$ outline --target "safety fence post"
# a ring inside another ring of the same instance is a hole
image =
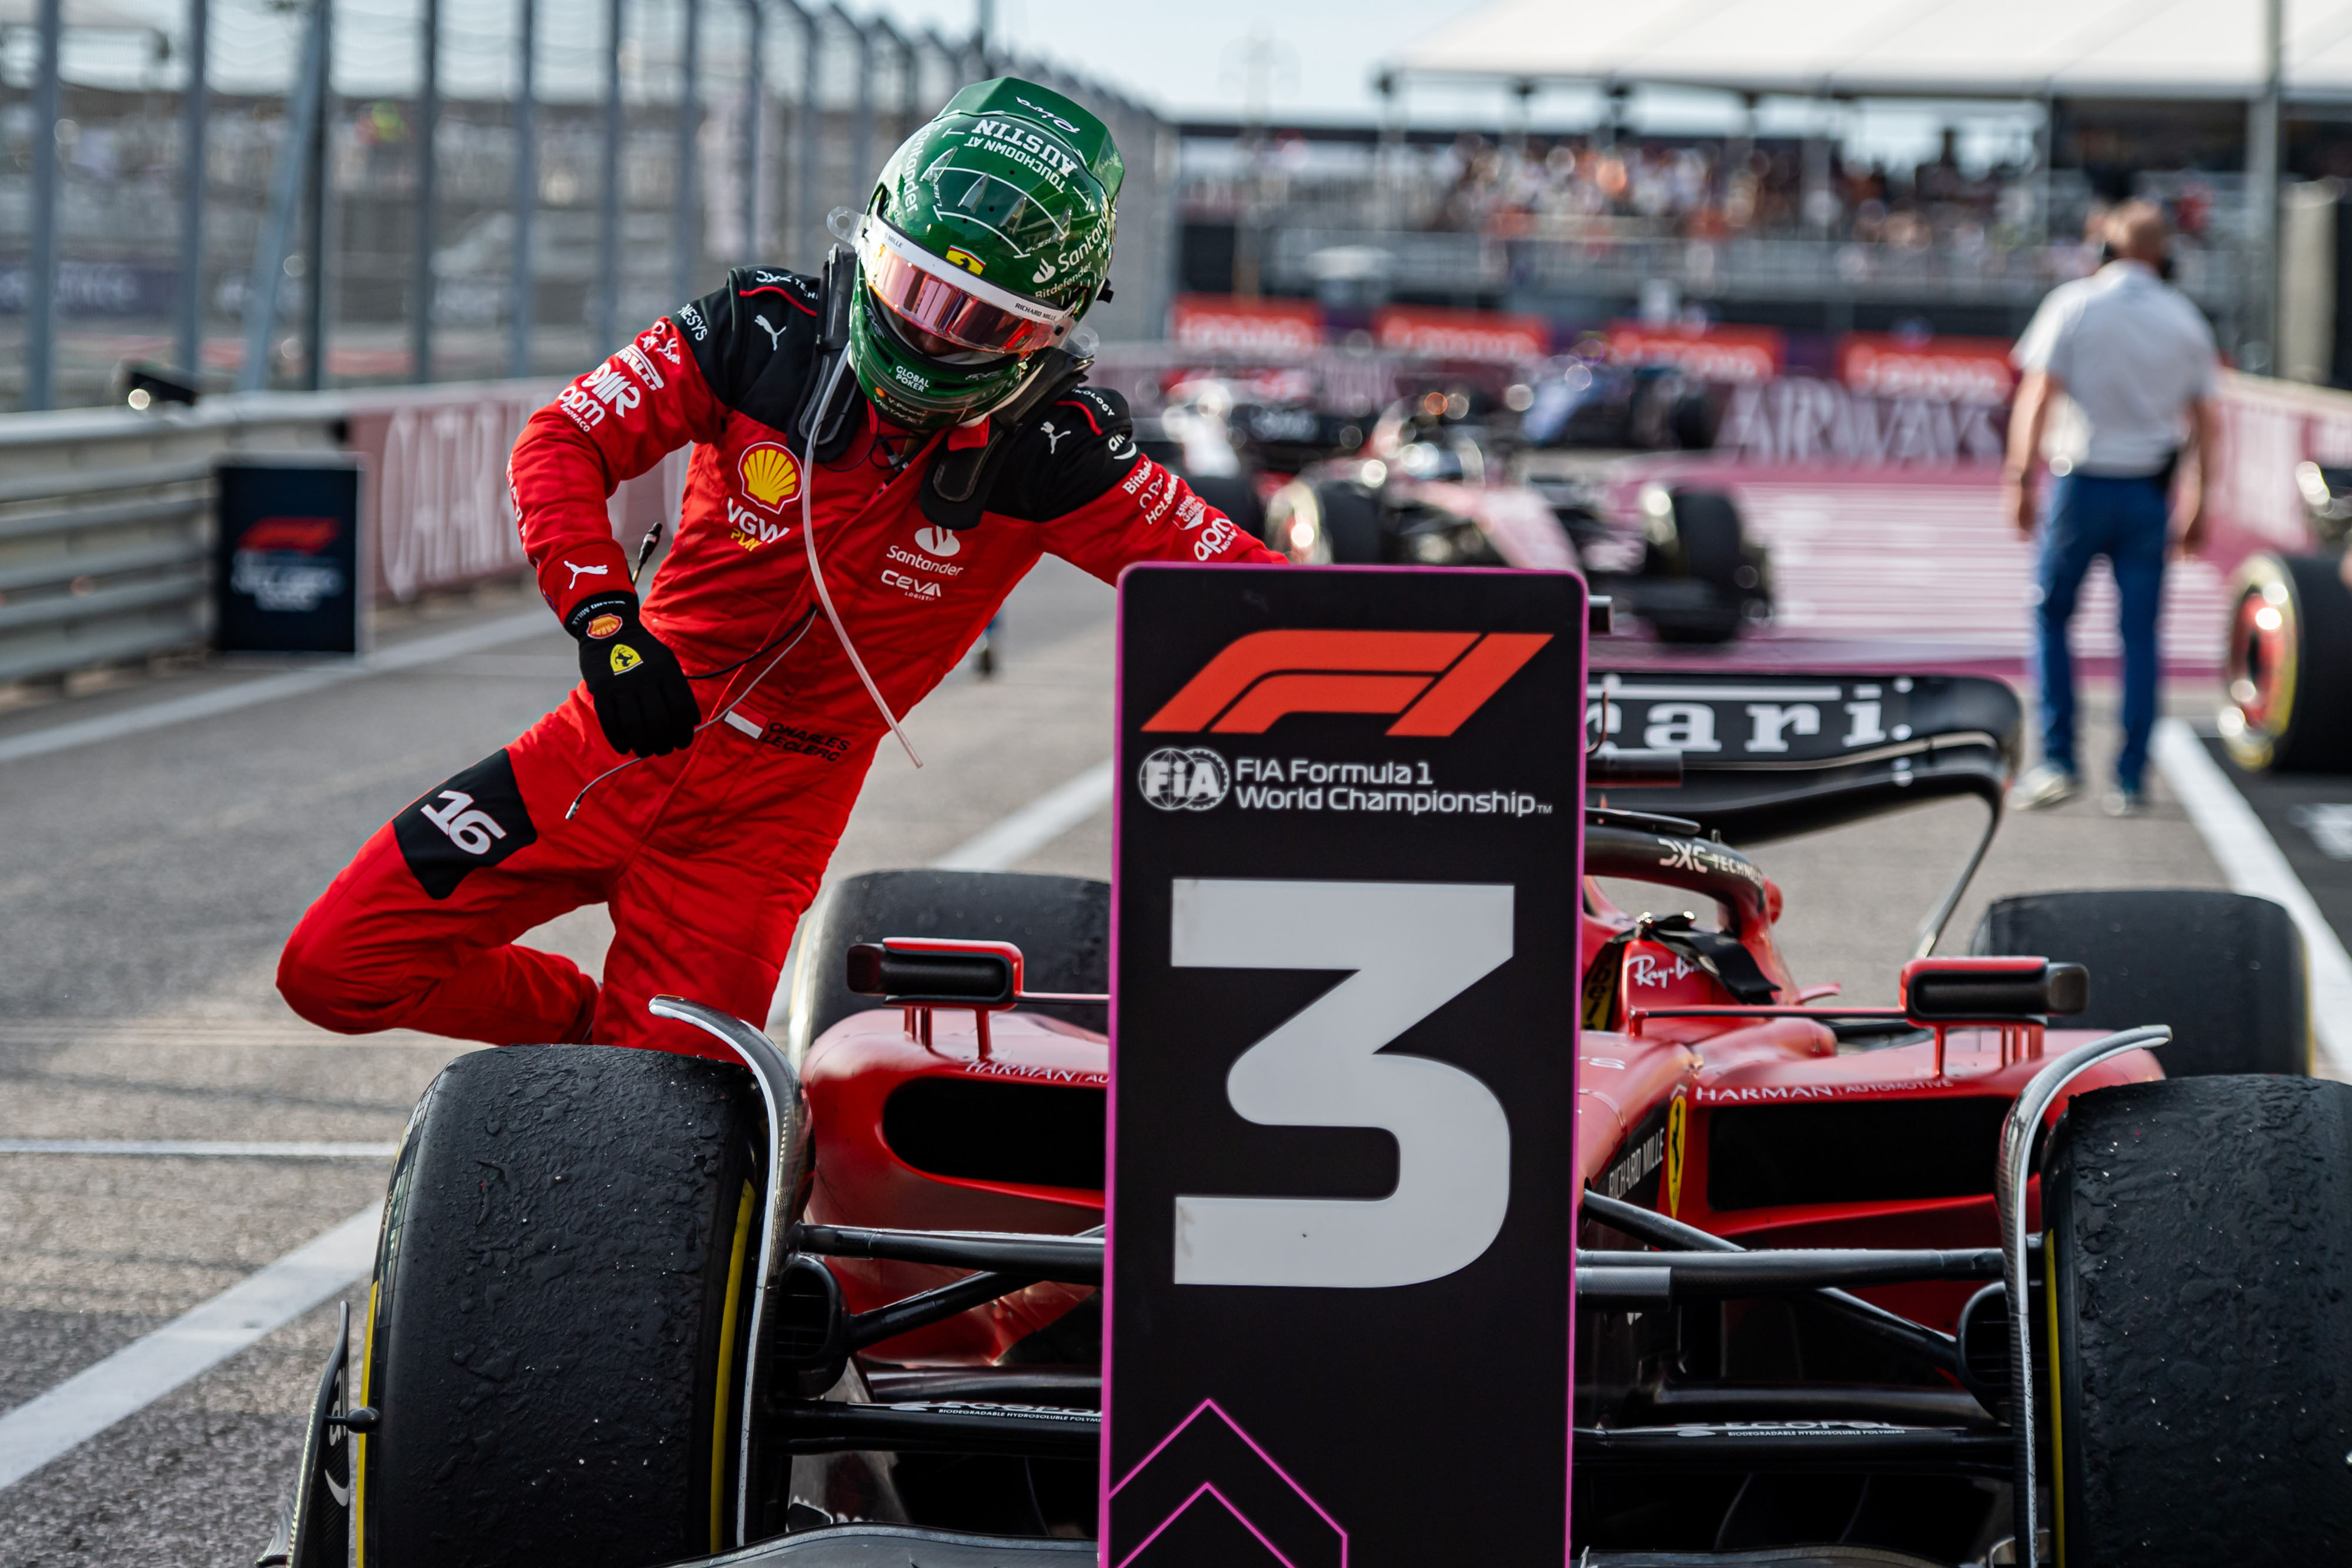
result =
[[[206,184],[206,112],[208,105],[208,35],[209,0],[188,0],[187,75],[182,108],[182,205],[174,348],[175,364],[194,381],[199,377],[203,310],[203,240]]]

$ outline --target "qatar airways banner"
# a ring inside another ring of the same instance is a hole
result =
[[[1883,396],[1853,390],[1824,378],[1793,376],[1731,388],[1716,432],[1714,450],[1764,463],[1871,468],[1915,466],[1999,465],[2004,454],[2005,426],[2000,404],[1936,396]]]
[[[509,455],[532,413],[552,401],[564,383],[551,381],[521,381],[355,392],[338,400],[350,446],[366,456],[364,509],[373,519],[371,557],[364,562],[373,600],[404,602],[423,593],[520,572],[526,565],[507,478]],[[688,453],[682,449],[640,477],[625,481],[607,504],[616,538],[634,554],[638,542],[656,522],[675,526],[686,476]]]
[[[1414,307],[1385,307],[1373,318],[1376,346],[1386,351],[1429,358],[1509,362],[1541,359],[1549,350],[1551,332],[1549,321],[1541,316]]]
[[[1321,309],[1312,301],[1286,299],[1249,299],[1224,296],[1179,295],[1171,308],[1170,336],[1180,348],[1195,351],[1281,358],[1309,355],[1322,345],[1324,335]]]
[[[1604,338],[1612,361],[1626,365],[1671,367],[1696,380],[1735,384],[1748,384],[1769,381],[1780,374],[1786,361],[1786,340],[1780,331],[1771,328],[1713,325],[1696,329],[1622,322],[1610,326]]]
[[[2007,340],[1938,336],[1921,340],[1885,334],[1855,332],[1841,337],[1837,352],[1838,380],[1852,392],[1881,397],[1916,398],[1952,402],[2000,404],[2008,402],[2016,381],[2010,359],[2011,345]]]

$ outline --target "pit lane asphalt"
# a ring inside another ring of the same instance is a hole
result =
[[[292,1019],[269,987],[277,947],[302,909],[366,834],[422,789],[500,745],[562,697],[573,673],[570,643],[552,628],[508,645],[205,720],[0,765],[8,826],[0,883],[0,1137],[392,1140],[419,1088],[462,1047],[408,1034],[345,1040]],[[382,1162],[0,1155],[0,1412],[20,1404],[211,1296],[381,1197]],[[0,1494],[0,1564],[246,1564],[274,1517],[334,1317],[329,1302]],[[1097,583],[1048,561],[1007,608],[1003,674],[987,682],[962,673],[916,711],[909,727],[929,765],[919,773],[886,749],[835,859],[835,873],[929,861],[1101,759],[1110,750],[1110,594]],[[1887,1001],[1913,925],[1964,856],[1980,813],[1953,805],[1759,850],[1758,858],[1789,893],[1784,935],[1802,980],[1843,979],[1853,1001]],[[1961,946],[1988,895],[2063,886],[2224,884],[2196,833],[2160,787],[2151,817],[2111,823],[2086,802],[2011,823],[1947,944]],[[247,679],[250,672],[208,670],[0,716],[0,737]],[[385,625],[383,644],[506,616],[530,602],[520,590],[492,590]],[[1104,810],[1018,863],[1019,868],[1107,875],[1110,821]],[[600,910],[581,910],[529,938],[594,966],[610,930]],[[2095,711],[2092,756],[2113,747]]]

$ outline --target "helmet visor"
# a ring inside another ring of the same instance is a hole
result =
[[[990,283],[923,249],[890,225],[869,214],[862,218],[859,239],[861,274],[876,299],[912,329],[980,353],[1024,355],[1064,340],[1076,321],[1075,311],[1056,309]]]

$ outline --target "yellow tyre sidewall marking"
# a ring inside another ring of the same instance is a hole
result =
[[[734,1231],[723,1311],[716,1383],[710,1456],[709,1550],[714,1555],[724,1550],[723,1514],[729,1419],[731,1410],[730,1388],[743,1270],[755,1203],[753,1185],[747,1180],[742,1186]]]
[[[367,1434],[352,1434],[352,1529],[357,1568],[364,1568],[367,1539],[365,1528]],[[373,1354],[381,1286],[380,1281],[372,1278],[364,1328],[358,1405],[368,1406],[372,1390]]]
[[[2063,1479],[2063,1437],[2062,1410],[2063,1378],[2059,1356],[2058,1266],[2055,1231],[2044,1230],[2043,1240],[2044,1281],[2049,1335],[2051,1441],[2051,1470],[2053,1492],[2053,1532],[2057,1568],[2063,1568],[2066,1556]]]

